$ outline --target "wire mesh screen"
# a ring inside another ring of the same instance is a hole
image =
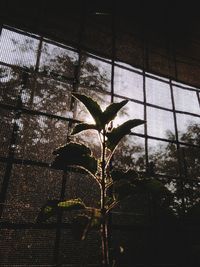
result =
[[[116,126],[132,118],[147,120],[146,126],[140,126],[125,139],[117,149],[113,162],[114,166],[127,169],[131,167],[141,173],[151,173],[173,193],[174,199],[169,205],[175,214],[183,213],[199,202],[200,140],[200,92],[197,88],[178,83],[173,80],[154,75],[139,68],[133,67],[129,59],[134,57],[135,66],[142,65],[140,54],[144,53],[142,45],[119,30],[116,34],[116,43],[113,47],[112,33],[112,22],[108,17],[103,23],[98,19],[88,16],[85,30],[81,40],[84,50],[72,45],[75,37],[71,36],[67,46],[53,41],[42,36],[25,32],[6,26],[2,27],[0,43],[0,106],[1,110],[0,151],[1,227],[0,266],[97,266],[100,258],[99,250],[100,242],[98,233],[93,230],[85,243],[81,244],[74,240],[70,231],[70,217],[55,218],[44,224],[38,224],[35,220],[42,205],[49,199],[80,197],[88,204],[98,207],[99,189],[87,175],[70,172],[65,176],[62,171],[55,170],[50,167],[53,157],[52,152],[59,146],[65,144],[73,125],[78,121],[85,120],[90,123],[92,118],[88,116],[83,106],[77,102],[75,106],[71,99],[71,92],[77,91],[87,95],[98,101],[103,108],[113,101],[118,102],[126,98],[130,102],[123,108],[113,125]],[[121,266],[130,266],[134,261],[137,267],[146,264],[172,266],[179,263],[179,256],[174,251],[182,242],[186,242],[194,255],[193,260],[199,261],[198,250],[199,243],[192,238],[192,230],[183,236],[184,229],[180,228],[177,234],[172,224],[165,234],[163,228],[147,228],[147,222],[154,220],[158,213],[148,195],[137,195],[123,204],[124,215],[117,207],[113,212],[112,218],[113,230],[110,242],[112,248],[120,244],[127,248],[120,262]],[[98,141],[93,133],[89,131],[78,139],[84,143],[88,142],[95,155],[98,155]],[[163,50],[163,62],[152,53],[150,60],[168,68]],[[101,49],[106,51],[103,57],[88,53],[93,50],[101,54]],[[170,244],[170,236],[175,242],[166,256],[165,251]],[[91,29],[94,25],[99,30],[95,36],[91,36]],[[162,250],[158,245],[162,240],[167,241]],[[91,45],[90,38],[94,38],[95,49]],[[159,249],[160,258],[154,253]],[[113,59],[109,59],[109,53],[113,53]],[[159,219],[165,221],[165,213]],[[126,62],[120,61],[122,55]],[[182,72],[188,69],[180,67]]]

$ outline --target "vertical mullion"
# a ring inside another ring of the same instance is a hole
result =
[[[146,171],[147,173],[149,169],[149,165],[148,148],[148,139],[147,135],[148,137],[147,123],[145,123],[144,126],[145,143],[145,161],[146,167]],[[143,71],[143,90],[144,100],[143,98],[144,102],[144,121],[147,121],[147,113],[146,96],[146,82],[145,71]]]
[[[82,35],[84,31],[85,23],[85,10],[84,6],[82,6],[82,12],[80,18],[78,47],[78,63],[74,70],[74,74],[73,91],[77,91],[80,83],[80,75],[82,56],[82,52],[80,48],[81,46]],[[60,212],[57,217],[56,238],[55,236],[54,251],[53,253],[54,257],[54,264],[59,265],[59,260],[61,240],[61,233],[62,231],[61,226],[62,222],[63,212]],[[63,175],[60,196],[60,200],[64,200],[65,197],[66,199],[66,195],[65,188],[66,190],[67,179],[68,173],[65,171]],[[73,113],[73,118],[75,115],[75,109],[76,111],[75,100],[71,97],[70,109]],[[68,139],[68,135],[72,126],[72,121],[68,121],[68,129],[67,140],[65,141],[69,141]],[[83,5],[85,1],[83,1],[82,4]]]
[[[196,91],[198,102],[200,107],[200,92]]]
[[[111,65],[112,63],[111,68],[111,103],[113,102],[114,98],[114,73],[115,65],[114,67],[115,63],[116,51],[116,30],[115,32],[116,27],[115,27],[116,22],[115,5],[114,1],[112,0],[112,9],[111,18],[111,22],[112,26],[111,24],[112,30],[111,28],[112,36],[112,58]]]
[[[184,190],[183,173],[181,159],[182,159],[181,154],[180,143],[179,145],[178,131],[177,120],[176,115],[175,104],[173,92],[173,87],[171,79],[170,78],[170,83],[169,81],[170,86],[171,96],[173,115],[174,119],[175,133],[176,142],[177,152],[178,160],[179,170],[180,188],[182,196],[181,197],[182,212],[184,215],[185,211],[185,207]]]
[[[142,72],[143,78],[143,92],[144,110],[144,119],[146,122],[144,125],[145,146],[145,163],[146,171],[148,174],[149,169],[149,165],[148,148],[148,136],[147,121],[147,117],[146,92],[146,82],[145,69],[149,69],[149,62],[148,57],[149,59],[148,50],[148,45],[146,33],[145,24],[143,21],[143,74]]]
[[[18,126],[17,121],[21,116],[21,109],[22,105],[21,96],[22,91],[26,88],[28,76],[27,77],[28,74],[26,72],[22,74],[22,87],[19,93],[18,98],[17,104],[17,108],[15,112],[13,128],[11,138],[9,149],[8,159],[7,163],[4,177],[1,190],[0,199],[0,219],[2,216],[4,208],[4,204],[5,202],[9,184],[10,179],[12,171],[14,160],[15,148],[17,139],[18,131]]]

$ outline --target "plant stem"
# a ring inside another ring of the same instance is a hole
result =
[[[108,267],[109,265],[109,256],[108,237],[108,224],[107,220],[105,203],[106,197],[106,181],[105,162],[105,153],[106,149],[105,140],[105,129],[104,127],[103,132],[102,149],[101,154],[102,152],[101,159],[101,214],[102,218],[101,229],[101,233],[102,251],[102,266],[104,267]]]

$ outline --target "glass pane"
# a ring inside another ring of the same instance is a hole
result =
[[[63,75],[70,78],[74,77],[75,66],[77,65],[78,61],[78,54],[75,52],[57,46],[43,41],[42,50],[40,61],[40,71],[43,71],[48,73],[51,74],[51,72],[55,73],[59,75]]]
[[[80,198],[83,200],[86,205],[91,207],[93,206],[98,208],[99,206],[100,192],[99,186],[90,175],[81,173],[77,171],[77,173],[73,172],[68,173],[67,177],[66,190],[66,194],[67,198]],[[69,214],[64,214],[67,220],[67,218]]]
[[[187,115],[180,114],[176,114],[177,118],[177,122],[178,130],[179,141],[181,141],[187,143],[191,143],[195,144],[200,145],[199,137],[200,135],[200,117],[195,117]]]
[[[58,199],[60,195],[61,187],[62,176],[62,171],[57,171],[39,167],[38,166],[18,165],[14,165],[13,167],[7,195],[6,200],[6,205],[4,210],[2,219],[7,221],[14,222],[35,222],[41,208],[46,203],[48,199]],[[49,220],[50,222],[55,221],[55,218]]]
[[[4,103],[5,104],[16,105],[17,103],[17,99],[20,93],[21,85],[20,71],[16,69],[12,69],[8,67],[0,66],[0,102]]]
[[[11,138],[13,130],[13,123],[14,113],[4,109],[0,108],[0,115],[1,113],[0,120],[0,129],[1,127],[0,134],[0,156],[6,156],[8,155],[9,145],[10,147]]]
[[[2,61],[9,64],[17,65],[25,67],[34,67],[36,63],[37,53],[39,42],[39,40],[35,39],[34,38],[5,29],[3,29],[1,34],[0,45],[0,61]]]
[[[199,114],[200,114],[200,109],[196,92],[182,89],[174,86],[173,94],[174,94],[175,105],[175,109],[177,110],[194,113]]]
[[[200,148],[196,147],[186,146],[181,146],[180,152],[181,156],[183,173],[185,174],[187,178],[191,179],[191,180],[200,178]],[[199,134],[198,141],[200,141],[200,136]]]
[[[179,171],[178,166],[178,157],[177,153],[176,144],[165,142],[154,140],[149,139],[148,141],[148,145],[149,161],[153,163],[153,165],[155,173],[165,174],[172,175],[178,175]]]
[[[100,255],[101,249],[100,251],[101,244],[100,237],[97,231],[90,231],[85,241],[83,242],[77,241],[74,237],[69,229],[63,229],[61,233],[60,249],[59,253],[59,259],[61,263],[62,261],[63,266],[83,266],[83,262],[85,266],[98,266],[97,262],[98,263],[100,259]]]
[[[80,85],[83,88],[88,89],[90,88],[94,90],[111,92],[111,64],[109,63],[104,62],[100,60],[89,57],[85,54],[82,58],[81,66]]]
[[[38,76],[36,80],[33,76],[29,81],[29,88],[28,88],[31,93],[28,101],[27,101],[29,106],[33,109],[48,113],[65,117],[67,117],[71,116],[70,113],[71,96],[72,86],[69,84]]]
[[[114,127],[118,126],[128,120],[135,119],[139,119],[144,120],[144,106],[140,104],[130,101],[119,111],[119,112],[115,120],[114,121]],[[132,129],[132,132],[136,133],[140,133],[143,134],[144,132],[144,125],[140,125]],[[120,102],[124,99],[122,99],[115,97],[114,100],[114,102]]]
[[[140,74],[135,73],[118,67],[115,67],[114,78],[114,93],[118,95],[127,97],[129,98],[138,100],[143,101],[143,76]]]
[[[170,88],[169,84],[152,79],[148,78],[146,78],[146,95],[147,103],[153,104],[159,106],[161,106],[167,108],[172,108],[171,97]]]
[[[3,181],[4,179],[5,172],[6,168],[6,164],[5,164],[1,162],[0,163],[0,189],[1,191]]]
[[[129,169],[129,168],[133,169],[137,171],[144,171],[145,169],[145,151],[144,138],[142,138],[135,136],[129,136],[131,135],[124,137],[119,144],[114,154],[112,165],[116,168],[120,168],[124,170],[125,171]]]
[[[0,249],[1,263],[5,266],[37,266],[39,263],[39,266],[47,266],[47,264],[52,264],[53,260],[53,255],[55,244],[55,240],[56,232],[55,230],[37,229],[16,229],[18,230],[10,229],[3,229],[0,233]]]
[[[192,206],[199,202],[200,198],[200,148],[193,147],[189,146],[181,146],[180,151],[181,164],[184,182],[184,189],[183,191],[186,204],[186,207],[190,207],[192,204]]]
[[[174,137],[175,131],[174,126],[174,122],[173,113],[159,109],[148,107],[147,108],[147,123],[148,135],[157,137],[161,138],[170,139]]]
[[[19,136],[17,142],[16,153],[16,157],[18,157],[26,159],[30,159],[38,161],[43,161],[51,163],[54,157],[51,153],[58,147],[66,143],[68,130],[68,123],[43,116],[36,116],[22,115],[18,122],[19,128]]]

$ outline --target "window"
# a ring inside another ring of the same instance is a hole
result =
[[[111,101],[118,102],[128,98],[128,104],[120,111],[119,116],[114,123],[114,127],[130,119],[136,118],[146,120],[146,124],[135,128],[129,136],[122,141],[126,151],[119,146],[113,162],[117,166],[127,169],[131,166],[141,173],[149,170],[149,164],[153,163],[155,174],[169,189],[177,194],[177,205],[174,209],[181,206],[181,200],[178,193],[180,186],[180,179],[190,179],[192,183],[187,183],[187,187],[194,191],[193,198],[196,193],[199,181],[200,155],[200,122],[199,89],[187,86],[165,78],[159,77],[123,63],[92,54],[87,51],[57,43],[42,36],[35,35],[4,26],[1,33],[0,46],[0,106],[1,110],[0,153],[0,185],[5,206],[2,215],[3,222],[12,223],[14,228],[1,231],[8,241],[3,244],[7,261],[10,255],[9,247],[16,243],[16,256],[19,264],[20,255],[29,253],[33,259],[40,247],[45,248],[43,257],[38,264],[49,264],[53,255],[59,247],[54,247],[54,242],[56,238],[56,224],[49,229],[14,229],[21,223],[34,223],[35,216],[40,207],[48,197],[72,196],[84,198],[88,205],[95,204],[99,193],[97,187],[87,196],[84,189],[94,186],[88,178],[74,173],[70,173],[65,184],[62,172],[53,170],[48,166],[53,158],[52,151],[65,143],[71,130],[71,126],[78,120],[92,121],[91,117],[86,117],[86,111],[80,103],[74,104],[71,98],[71,94],[74,90],[85,94],[97,100],[105,108]],[[66,251],[65,243],[72,241],[67,229],[62,229],[63,235],[59,241],[61,245],[61,251]],[[89,132],[81,137],[82,142],[95,138],[93,133]],[[185,195],[186,206],[191,204],[191,199]],[[74,255],[78,253],[74,244],[71,248]],[[64,257],[63,262],[69,263],[69,258]],[[34,241],[37,245],[37,250],[31,245]],[[99,153],[94,145],[94,153]],[[28,264],[30,259],[26,259],[24,263]],[[66,224],[68,219],[62,218]],[[82,253],[81,257],[89,257]]]

